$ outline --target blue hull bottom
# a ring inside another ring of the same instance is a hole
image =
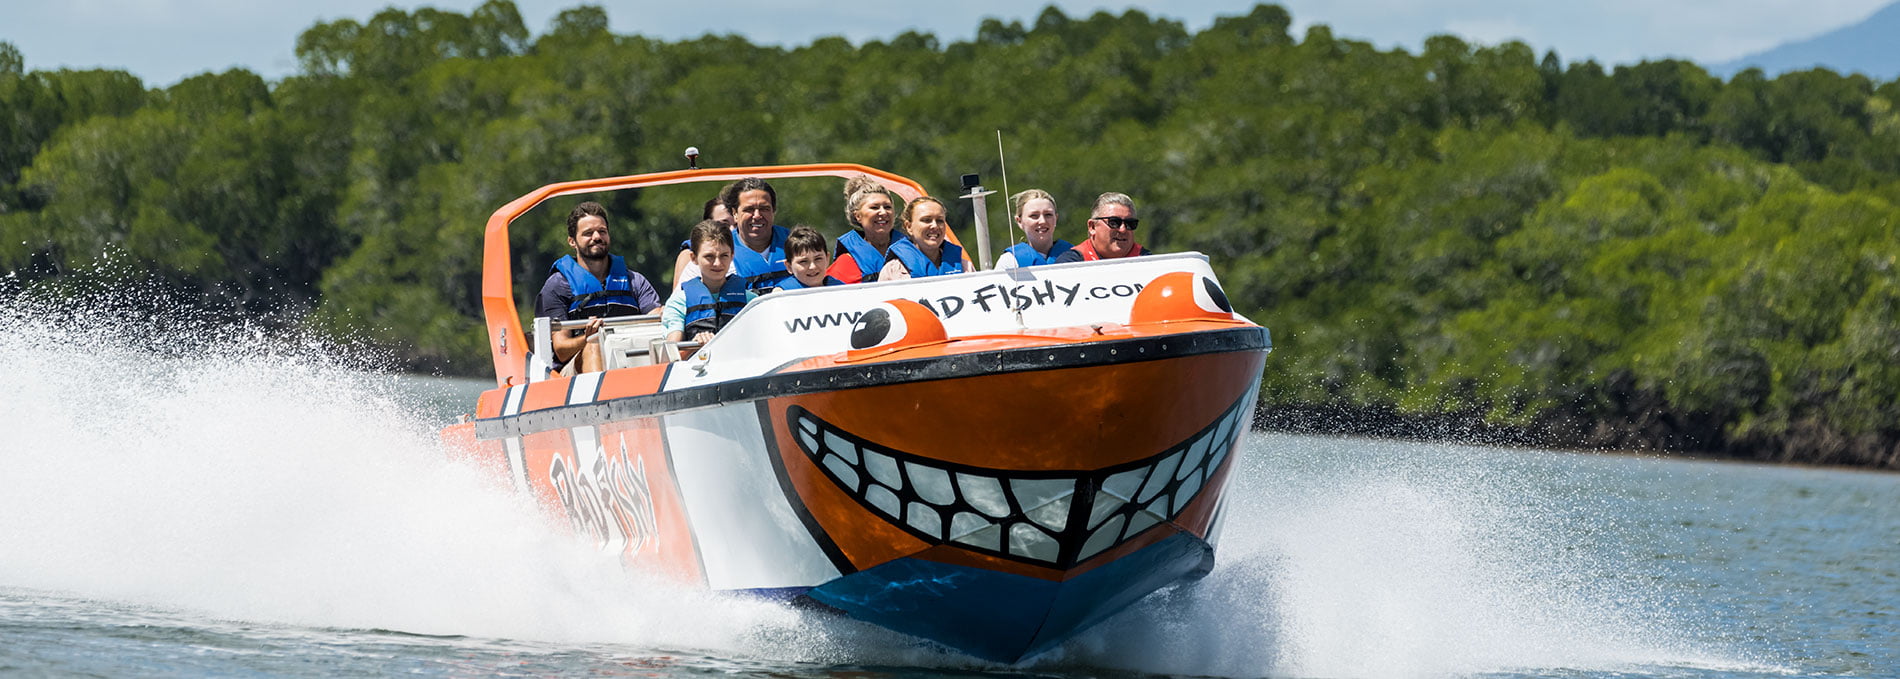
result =
[[[1011,663],[1050,648],[1173,581],[1204,575],[1212,566],[1213,550],[1203,539],[1180,532],[1160,542],[1068,580],[1059,582],[912,558],[899,559],[828,582],[805,592],[807,597],[860,620],[939,643],[980,658]]]

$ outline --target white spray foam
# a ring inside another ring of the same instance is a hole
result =
[[[717,648],[745,654],[764,629],[796,627],[801,614],[776,605],[713,597],[628,574],[596,550],[552,531],[525,499],[490,485],[472,469],[449,461],[417,404],[398,401],[397,377],[351,370],[309,346],[271,349],[281,339],[234,327],[161,338],[142,337],[136,321],[62,324],[18,301],[0,312],[0,361],[13,375],[0,395],[0,545],[0,586],[62,591],[82,596],[204,611],[215,616],[303,625],[580,642],[635,642],[657,648]],[[235,351],[215,348],[222,339],[233,339]]]
[[[1515,466],[1504,452],[1458,447],[1256,435],[1231,496],[1215,572],[1200,582],[1163,590],[1036,663],[1048,667],[1101,666],[1179,675],[1309,677],[1444,677],[1484,673],[1615,672],[1647,667],[1762,667],[1697,647],[1697,634],[1668,611],[1669,593],[1655,590],[1632,557],[1584,537],[1603,516],[1585,497],[1549,489],[1551,467]]]

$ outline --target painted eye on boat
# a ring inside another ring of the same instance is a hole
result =
[[[1201,309],[1213,313],[1231,314],[1233,310],[1230,302],[1218,284],[1213,279],[1206,277],[1199,277],[1198,284],[1194,289],[1196,303]]]
[[[850,337],[851,347],[855,349],[866,349],[880,345],[893,336],[901,338],[904,330],[902,315],[893,314],[889,308],[880,305],[864,312],[853,326]],[[893,335],[893,324],[897,332]]]
[[[857,356],[864,354],[881,354],[895,349],[946,341],[948,336],[939,319],[929,309],[914,301],[898,299],[877,304],[859,315],[850,332],[850,354]]]
[[[1157,277],[1143,288],[1134,301],[1129,324],[1154,323],[1188,320],[1232,320],[1234,316],[1231,303],[1217,282],[1209,277],[1190,272],[1172,272]]]

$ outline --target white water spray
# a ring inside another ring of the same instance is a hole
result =
[[[760,629],[798,625],[799,614],[779,606],[711,597],[629,575],[599,553],[549,530],[526,500],[490,485],[472,469],[450,462],[437,441],[429,405],[405,401],[404,378],[353,369],[316,343],[285,346],[282,337],[229,326],[152,336],[139,316],[80,312],[81,323],[58,322],[31,302],[16,300],[0,311],[0,361],[13,377],[0,393],[0,460],[8,471],[0,480],[0,585],[204,612],[215,617],[300,625],[577,642],[636,642],[649,647],[747,650]]]
[[[1217,569],[1201,582],[1160,592],[1068,645],[1053,664],[1079,663],[1171,674],[1296,677],[1445,677],[1492,673],[1540,675],[1676,667],[1759,669],[1763,666],[1697,647],[1695,631],[1668,610],[1669,593],[1656,591],[1634,560],[1589,523],[1607,516],[1585,478],[1551,479],[1551,467],[1524,463],[1524,453],[1455,446],[1256,434],[1230,495]]]

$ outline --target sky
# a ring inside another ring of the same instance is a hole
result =
[[[1336,36],[1366,40],[1379,47],[1416,49],[1428,35],[1451,33],[1485,45],[1519,38],[1540,53],[1553,48],[1566,63],[1589,59],[1613,65],[1674,56],[1712,65],[1858,22],[1893,0],[1537,0],[1281,0],[1294,17],[1296,37],[1313,23],[1328,24]],[[395,1],[367,0],[0,0],[0,39],[20,49],[29,70],[102,67],[128,70],[156,88],[198,73],[244,67],[274,80],[297,72],[293,49],[298,35],[316,22],[347,18],[365,21],[383,7],[435,7],[467,13],[482,0]],[[985,0],[848,3],[831,0],[593,0],[606,9],[614,32],[678,40],[712,33],[739,34],[756,43],[795,46],[836,34],[857,43],[888,38],[910,29],[933,34],[946,43],[973,38],[981,19],[990,16],[1029,23],[1050,3],[1072,16],[1133,8],[1182,21],[1191,32],[1211,25],[1215,17],[1245,14],[1256,3],[1245,0],[1180,0],[1118,3]],[[529,30],[539,35],[562,9],[584,4],[582,0],[515,0]]]

